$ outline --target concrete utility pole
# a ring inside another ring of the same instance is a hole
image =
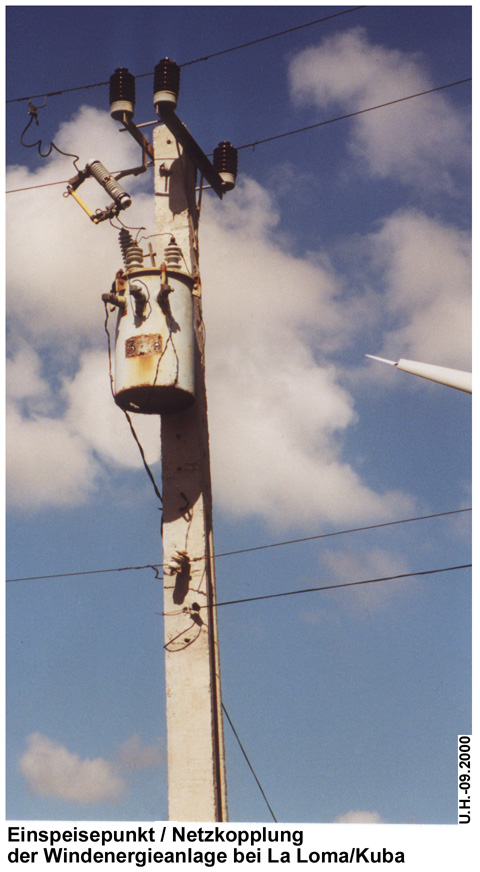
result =
[[[161,416],[165,654],[167,712],[169,819],[184,821],[224,821],[228,820],[218,638],[215,602],[215,580],[209,447],[205,377],[201,288],[198,269],[197,214],[195,191],[196,170],[166,126],[157,126],[153,132],[156,221],[158,267],[165,259],[165,251],[172,235],[183,254],[186,272],[197,277],[193,283],[195,379],[195,403],[186,410]]]
[[[154,172],[157,251],[149,244],[151,264],[145,265],[143,249],[124,224],[118,235],[125,268],[117,271],[110,293],[101,294],[107,313],[117,311],[112,391],[115,401],[125,412],[133,430],[129,412],[161,415],[165,656],[167,712],[169,819],[181,821],[224,821],[228,820],[215,584],[209,444],[205,382],[204,331],[198,256],[198,211],[195,188],[197,169],[219,197],[236,186],[237,150],[225,140],[214,149],[212,164],[175,113],[181,70],[175,62],[165,57],[154,69],[154,106],[163,126],[154,128],[153,147],[133,121],[135,102],[135,77],[126,68],[118,67],[110,78],[110,111],[142,148],[142,164],[112,175],[100,161],[92,160],[67,183],[67,194],[72,195],[94,223],[109,220],[131,205],[131,199],[118,180],[144,172],[153,164]],[[104,209],[91,210],[81,199],[77,189],[91,175],[114,201]]]

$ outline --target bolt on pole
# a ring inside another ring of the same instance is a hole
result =
[[[185,821],[224,821],[228,819],[217,619],[215,604],[215,579],[209,445],[205,377],[204,336],[200,282],[194,280],[192,289],[194,328],[195,403],[184,411],[161,415],[161,432],[163,515],[164,615],[167,720],[169,820]],[[183,255],[185,270],[193,276],[198,276],[197,213],[195,193],[196,170],[189,157],[183,153],[173,134],[163,125],[153,130],[155,193],[155,214],[157,237],[157,264],[165,260],[165,249],[173,236]]]

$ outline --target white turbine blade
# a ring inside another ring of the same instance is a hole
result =
[[[371,359],[385,363],[391,365],[396,365],[398,364],[394,361],[393,361],[376,356],[375,356],[367,354],[365,356]]]
[[[396,362],[376,356],[366,354],[365,356],[371,359],[391,365],[395,366],[400,370],[465,392],[472,393],[472,374],[470,373],[430,364],[402,359]]]

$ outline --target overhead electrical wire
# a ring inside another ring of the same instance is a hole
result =
[[[304,594],[377,583],[381,582],[398,580],[449,572],[472,568],[472,563],[437,568],[428,570],[421,570],[389,576],[365,579],[358,581],[346,582],[287,591],[242,598],[214,603],[213,607],[216,608],[233,605]],[[199,609],[212,608],[211,605],[200,605]],[[131,567],[131,569],[143,569],[148,567]],[[59,577],[65,577],[63,576],[46,576],[46,578]],[[155,565],[150,565],[148,568],[156,569]],[[32,580],[30,579],[11,579],[14,580]],[[156,579],[161,580],[157,572]],[[94,572],[101,572],[101,570],[93,571]]]
[[[229,53],[272,39],[285,35],[292,32],[310,27],[328,20],[366,8],[366,5],[354,7],[331,14],[304,24],[299,25],[262,37],[225,49],[179,64],[180,67],[190,66]],[[6,100],[6,104],[20,102],[44,96],[47,97],[56,96],[80,90],[85,90],[109,85],[109,81],[99,81],[91,84],[73,87],[41,94],[31,94],[27,97],[12,98]],[[140,78],[152,76],[153,72],[138,74],[135,78]]]
[[[215,559],[273,548],[302,543],[343,535],[397,525],[448,516],[472,511],[471,506],[460,509],[392,521],[315,535],[311,536],[254,546],[234,551],[215,553]],[[41,580],[107,573],[151,569],[156,570],[163,567],[162,563],[150,563],[142,565],[119,567],[43,575],[13,578],[7,578],[6,582],[15,582]]]
[[[59,181],[24,187],[16,189],[12,189],[5,192],[6,194],[37,189],[42,188],[64,184],[67,184],[69,180],[59,180]]]
[[[471,77],[420,92],[396,99],[371,107],[349,113],[291,131],[289,131],[246,144],[237,147],[237,150],[253,147],[282,138],[330,124],[367,113],[372,111],[390,106],[418,97],[429,94],[471,81]]]
[[[329,585],[313,587],[304,589],[262,595],[215,603],[215,607],[238,604],[269,599],[309,593],[375,583],[379,582],[396,580],[428,575],[444,572],[448,572],[463,569],[472,568],[472,563],[429,570],[418,571],[390,576],[351,582],[347,582]],[[204,605],[199,608],[206,608]]]
[[[226,709],[222,701],[222,708],[241,750],[248,765],[253,775],[263,797],[273,819],[277,824],[277,819],[262,787],[258,778],[248,757],[241,741],[236,730]]]
[[[237,150],[250,148],[254,148],[260,145],[290,136],[354,117],[416,98],[472,81],[470,77],[433,88],[370,107],[339,116],[279,134],[278,134],[238,146]],[[23,187],[6,191],[7,194],[31,190],[59,184],[67,184],[69,180],[59,180],[61,181]]]
[[[415,517],[354,528],[311,536],[256,546],[218,554],[214,557],[220,557],[229,556],[277,547],[317,540],[351,533],[377,529],[389,526],[446,516],[452,514],[462,513],[472,511],[471,507],[451,511]]]
[[[254,45],[318,24],[338,17],[347,14],[367,8],[365,4],[337,12],[301,25],[297,25],[293,27],[262,37],[257,38],[244,43],[203,56],[191,61],[180,64],[181,68],[201,62]],[[151,72],[143,75],[151,75]]]
[[[262,595],[214,603],[215,607],[252,602],[282,597],[403,579],[470,568],[472,563],[457,566],[453,566],[364,580]],[[379,109],[471,81],[471,77],[461,80],[333,118],[297,129],[238,146],[238,149],[254,148],[259,145],[367,113]],[[311,541],[329,537],[416,521],[470,511],[470,508],[456,510],[351,529],[251,547],[217,554],[216,558],[242,554],[266,549]],[[366,6],[357,6],[263,37],[206,55],[179,65],[185,67],[276,38],[364,8]],[[136,570],[152,568],[159,579],[157,568],[163,564],[147,564],[143,566],[121,567],[60,574],[7,579],[8,582],[45,579]],[[243,746],[226,708],[222,702],[222,708],[238,744],[274,821],[277,819]],[[108,81],[54,91],[44,95],[39,94],[8,100],[5,103],[21,102],[35,97],[44,96],[48,97],[108,85]],[[11,193],[32,190],[66,183],[66,181],[59,181],[10,190],[5,193]],[[157,496],[162,499],[150,472],[147,466]],[[136,77],[140,78],[152,75],[149,71]],[[60,151],[53,142],[49,148]],[[143,460],[146,465],[142,449],[139,445]]]

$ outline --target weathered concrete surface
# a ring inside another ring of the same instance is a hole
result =
[[[208,433],[204,370],[204,339],[201,298],[194,290],[195,366],[195,404],[187,411],[161,416],[162,465],[165,658],[167,705],[169,819],[183,821],[217,821],[228,820],[216,609],[212,607],[215,600],[215,580],[213,554],[212,509]],[[177,145],[167,128],[160,126],[154,129],[156,230],[163,235],[157,236],[157,265],[161,265],[164,250],[172,233],[183,252],[188,271],[195,275],[198,271],[196,237],[195,174],[188,160],[179,155]]]

